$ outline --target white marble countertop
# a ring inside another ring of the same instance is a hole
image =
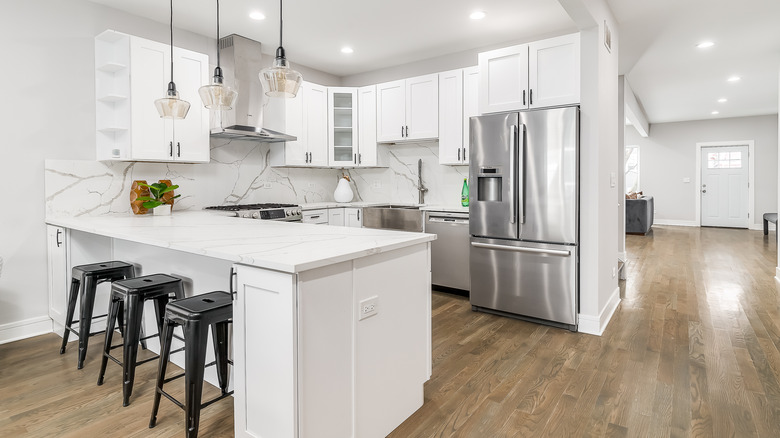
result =
[[[328,208],[351,207],[360,207],[358,208],[386,205],[390,204],[395,205],[402,205],[419,206],[421,211],[438,211],[464,213],[468,213],[470,208],[457,205],[414,204],[387,202],[351,202],[347,203],[327,202],[320,202],[318,203],[309,203],[301,205],[303,211]]]
[[[75,230],[232,261],[243,264],[290,273],[295,273],[434,240],[437,236],[430,234],[360,228],[342,227],[236,218],[212,212],[175,212],[170,216],[145,215],[141,216],[115,215],[68,217],[47,217],[46,223]]]
[[[419,208],[421,209],[419,210],[428,211],[454,212],[457,213],[464,213],[469,214],[469,207],[463,207],[459,205],[425,205]]]

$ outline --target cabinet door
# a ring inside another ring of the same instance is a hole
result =
[[[479,110],[478,105],[479,99],[479,67],[473,67],[464,69],[463,78],[464,78],[463,95],[463,150],[461,154],[461,164],[469,164],[470,138],[470,117],[479,115]]]
[[[439,74],[439,164],[460,164],[462,160],[463,146],[464,139],[463,134],[463,70],[459,69]]]
[[[358,142],[358,123],[357,88],[328,87],[328,128],[329,166],[358,166],[357,148]]]
[[[406,125],[409,129],[406,133],[406,139],[430,139],[438,137],[438,74],[433,74],[409,79],[406,80]]]
[[[130,39],[131,123],[131,143],[130,160],[151,160],[166,161],[172,159],[173,141],[173,121],[169,119],[161,119],[155,107],[154,101],[164,96],[170,79],[170,50],[168,45],[133,37]]]
[[[67,262],[66,233],[65,229],[55,226],[47,225],[47,257],[48,279],[49,309],[49,315],[56,325],[61,326],[54,329],[61,334],[61,327],[64,327],[67,309],[67,298],[70,284],[68,275]]]
[[[528,108],[527,90],[528,82],[528,45],[524,44],[481,53],[478,55],[480,73],[479,102],[479,110],[480,114],[517,110]]]
[[[367,86],[358,89],[358,142],[358,166],[377,166],[377,125],[376,86]]]
[[[297,362],[297,318],[294,277],[288,274],[235,264],[236,280],[236,292],[233,313],[234,317],[233,338],[235,395],[234,400],[235,423],[234,430],[236,437],[298,437]]]
[[[319,224],[323,224],[327,225],[329,222],[329,215],[327,209],[319,209],[313,210],[304,211],[302,215],[302,222],[305,223]]]
[[[202,85],[209,83],[209,61],[207,55],[178,48],[174,48],[174,80],[181,98],[189,102],[191,106],[186,118],[174,121],[174,159],[178,161],[195,162],[210,162],[209,124],[209,112],[203,105],[197,91]]]
[[[301,86],[295,98],[284,99],[285,109],[285,126],[283,132],[296,137],[297,141],[289,141],[282,143],[272,143],[270,149],[270,161],[272,166],[303,166],[307,164],[307,159],[308,155],[304,106],[311,84],[304,81]]]
[[[377,125],[376,130],[377,141],[383,142],[400,140],[404,139],[405,133],[404,129],[406,124],[405,119],[405,80],[401,80],[376,85],[377,101],[376,121]]]
[[[529,107],[536,108],[580,103],[580,51],[579,34],[572,34],[528,44],[529,46]]]
[[[309,165],[316,166],[328,166],[328,110],[327,87],[314,84],[310,84],[305,97],[304,108],[306,124],[306,136],[307,148],[310,155]]]
[[[345,214],[345,225],[348,227],[353,227],[362,228],[362,208],[344,208]]]
[[[345,226],[344,208],[329,208],[328,211],[328,225],[335,226]]]

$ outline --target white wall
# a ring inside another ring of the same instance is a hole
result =
[[[643,138],[633,129],[626,129],[626,145],[639,145],[640,153],[640,188],[645,194],[654,196],[655,212],[655,221],[675,224],[696,225],[696,201],[700,191],[695,186],[697,157],[696,142],[712,142],[755,140],[755,193],[754,210],[750,212],[752,228],[761,229],[763,213],[777,212],[778,184],[778,117],[774,115],[759,116],[657,124],[653,124],[650,137]],[[690,178],[691,183],[684,183],[682,178]]]

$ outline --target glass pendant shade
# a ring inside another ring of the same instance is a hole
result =
[[[264,69],[260,72],[259,76],[265,90],[265,94],[270,97],[277,97],[292,98],[296,96],[302,81],[302,75],[298,72],[290,68],[286,58],[277,57],[272,66]]]
[[[205,85],[199,88],[199,95],[205,107],[211,110],[230,110],[232,107],[237,97],[238,93],[230,87],[223,84],[221,77],[215,75],[210,85]]]
[[[178,93],[175,89],[175,84],[171,83],[170,82],[166,97],[155,100],[155,106],[161,118],[176,119],[184,119],[186,116],[190,108],[190,103],[184,100],[180,99]]]

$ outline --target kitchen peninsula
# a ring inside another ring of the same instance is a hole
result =
[[[228,289],[235,293],[233,334],[235,437],[382,437],[389,433],[423,404],[423,384],[431,375],[430,243],[435,235],[358,228],[334,227],[235,218],[207,212],[176,212],[171,216],[151,216],[108,215],[93,217],[49,217],[46,221],[58,244],[49,246],[64,253],[61,279],[63,295],[70,266],[112,258],[141,265],[140,275],[161,272],[183,277],[188,295]]]

